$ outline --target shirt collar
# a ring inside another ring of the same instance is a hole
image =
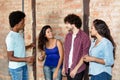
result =
[[[76,36],[80,35],[82,30],[80,28],[78,32],[76,35]],[[69,34],[72,35],[73,33],[73,31],[69,31]]]

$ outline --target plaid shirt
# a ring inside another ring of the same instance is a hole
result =
[[[74,40],[73,49],[73,54],[72,58],[73,56],[72,61],[71,70],[73,70],[76,66],[80,60],[81,58],[82,57],[87,54],[89,53],[90,42],[90,38],[89,37],[86,33],[81,30],[80,29],[76,36]],[[72,32],[69,32],[66,36],[64,46],[65,49],[64,52],[65,50],[64,55],[64,64],[65,72],[68,73],[68,68],[69,56],[71,47],[72,39]],[[77,74],[78,73],[79,73],[83,71],[83,69],[84,71],[86,67],[85,63],[83,63],[78,70]]]

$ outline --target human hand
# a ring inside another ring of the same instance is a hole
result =
[[[34,60],[34,56],[30,56],[25,58],[26,62],[31,63],[33,63]]]
[[[34,48],[35,47],[37,46],[33,43],[31,43],[30,46]]]
[[[73,79],[77,73],[77,71],[78,70],[74,69],[70,72],[70,75]]]
[[[38,60],[43,61],[44,60],[44,56],[42,55],[41,54],[38,58]]]
[[[30,48],[35,48],[37,46],[33,43],[30,44],[26,46],[26,50]]]
[[[58,75],[58,71],[56,69],[55,72],[53,74],[53,80],[56,80]]]
[[[93,61],[94,58],[90,56],[86,55],[83,57],[83,59],[85,62],[89,62]]]
[[[63,68],[62,71],[62,75],[65,76],[66,76],[65,72],[65,68]]]

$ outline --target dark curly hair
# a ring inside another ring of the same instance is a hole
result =
[[[14,11],[10,13],[9,18],[9,23],[12,29],[16,24],[18,24],[23,18],[24,20],[25,14],[25,13],[21,11]]]
[[[116,45],[110,33],[110,31],[107,25],[104,21],[99,19],[95,19],[93,22],[93,24],[95,28],[99,34],[100,35],[103,37],[104,37],[111,41],[114,48],[114,52],[113,50],[114,54],[114,59],[115,57],[115,51]]]
[[[38,43],[38,48],[39,50],[43,50],[44,52],[45,45],[48,40],[45,36],[46,35],[46,31],[48,28],[52,29],[49,25],[45,25],[45,27],[44,25],[39,34]]]
[[[74,24],[78,29],[81,28],[82,22],[80,17],[74,14],[71,14],[67,15],[64,19],[64,23],[69,22],[67,23]]]

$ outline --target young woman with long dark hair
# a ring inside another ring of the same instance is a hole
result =
[[[107,25],[103,20],[97,19],[93,21],[93,26],[91,28],[91,36],[94,37],[94,40],[91,45],[89,52],[89,57],[88,55],[84,57],[84,61],[86,62],[90,62],[89,71],[90,76],[91,74],[91,80],[112,80],[112,66],[114,63],[115,46],[115,42],[114,42],[112,37],[110,33],[110,31]]]
[[[54,38],[53,36],[52,29],[49,25],[45,25],[42,29],[39,34],[38,43],[38,48],[41,52],[41,55],[39,56],[39,60],[43,60],[45,58],[44,66],[43,68],[45,79],[46,80],[62,80],[62,75],[61,70],[62,70],[63,54],[63,48],[62,44],[60,40]]]

